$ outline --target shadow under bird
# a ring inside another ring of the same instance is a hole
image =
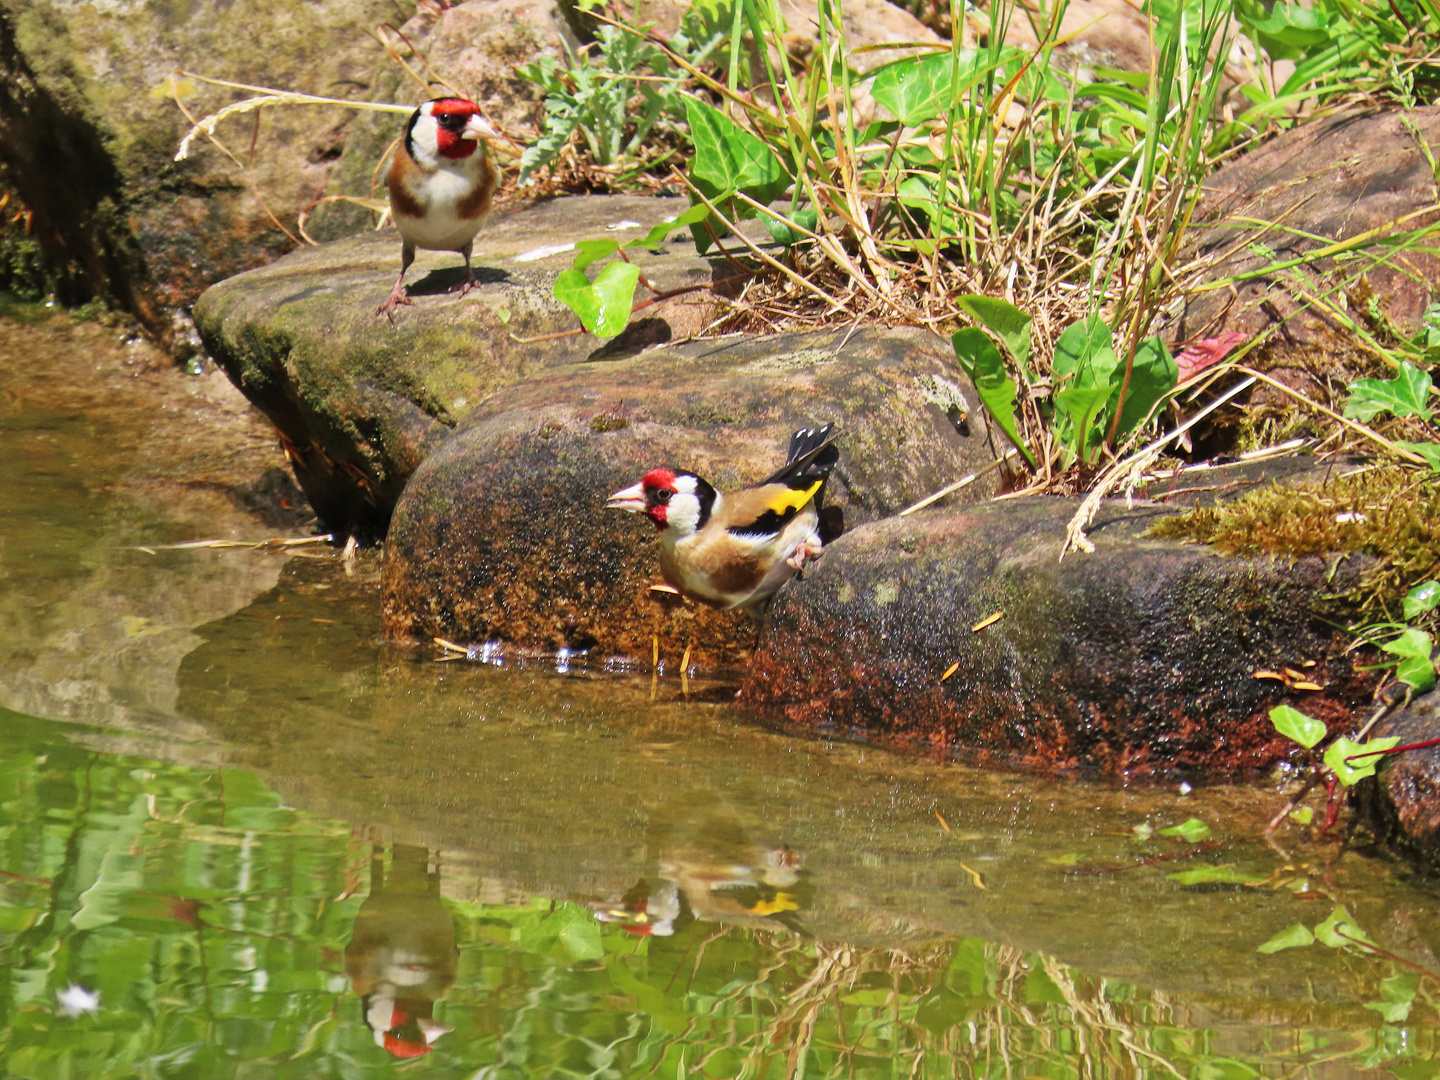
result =
[[[694,473],[661,468],[650,471],[636,484],[610,495],[606,507],[645,514],[657,528],[662,542],[660,564],[665,581],[685,596],[718,609],[744,608],[757,618],[772,595],[803,568],[806,559],[819,555],[824,549],[818,527],[825,483],[839,459],[832,423],[820,427],[800,429],[791,437],[786,465],[758,485],[725,494]]]
[[[454,251],[465,257],[465,279],[457,289],[462,296],[476,284],[471,267],[472,242],[488,216],[499,181],[499,172],[490,160],[483,143],[500,135],[481,115],[478,105],[464,98],[438,98],[422,104],[410,117],[402,145],[396,149],[387,178],[391,216],[402,238],[402,267],[390,294],[376,312],[391,317],[398,306],[412,304],[403,277],[414,260],[416,249]]]

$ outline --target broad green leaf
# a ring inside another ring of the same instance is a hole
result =
[[[1420,976],[1418,972],[1404,971],[1382,981],[1380,985],[1380,1002],[1364,1004],[1365,1008],[1379,1012],[1387,1022],[1396,1023],[1407,1019],[1418,990]]]
[[[1362,379],[1352,384],[1344,409],[1344,416],[1369,422],[1382,411],[1401,418],[1414,416],[1427,421],[1432,417],[1427,401],[1432,384],[1431,376],[1406,361],[1402,361],[1396,376],[1390,380]]]
[[[812,208],[793,210],[789,213],[786,223],[764,215],[762,219],[774,243],[788,246],[808,238],[806,233],[813,233],[818,223],[818,212]]]
[[[1090,451],[1103,441],[1105,434],[1103,420],[1108,402],[1115,391],[1108,383],[1103,385],[1074,387],[1062,390],[1055,394],[1055,402],[1061,413],[1070,420],[1071,439],[1067,447],[1083,462],[1088,464],[1090,460]]]
[[[1396,667],[1396,676],[1398,680],[1418,692],[1428,691],[1436,685],[1436,670],[1431,660],[1425,657],[1412,657],[1401,661]]]
[[[1256,951],[1266,954],[1270,954],[1287,949],[1307,946],[1314,943],[1315,937],[1309,928],[1300,923],[1296,923],[1281,931],[1259,946]]]
[[[1312,748],[1326,736],[1327,728],[1323,721],[1313,718],[1287,705],[1280,705],[1270,710],[1269,716],[1276,730],[1306,748]]]
[[[1033,466],[1034,460],[1019,433],[1016,421],[1015,403],[1017,388],[1006,372],[1003,358],[998,349],[983,332],[972,327],[956,332],[951,339],[958,362],[975,385],[978,395],[1000,428]]]
[[[1262,7],[1257,14],[1249,5],[1239,5],[1238,12],[1250,8],[1250,13],[1241,16],[1242,20],[1252,31],[1257,43],[1273,60],[1294,59],[1302,56],[1311,48],[1324,45],[1332,39],[1325,11],[1304,8],[1297,4],[1277,4],[1266,13]]]
[[[1361,942],[1372,944],[1371,939],[1359,926],[1344,906],[1335,908],[1328,918],[1314,928],[1314,935],[1316,940],[1332,948],[1339,948],[1353,946],[1356,938]]]
[[[713,198],[729,192],[743,192],[759,202],[767,204],[782,195],[791,183],[791,178],[767,144],[742,128],[716,108],[691,96],[685,103],[695,149],[690,178],[708,197]]]
[[[1433,646],[1430,634],[1413,628],[1409,628],[1395,639],[1382,645],[1383,650],[1397,656],[1429,659],[1432,654]]]
[[[1390,737],[1368,740],[1364,745],[1358,744],[1345,737],[1338,738],[1325,752],[1324,763],[1339,779],[1344,786],[1352,786],[1360,780],[1373,775],[1383,756],[1376,752],[1393,748],[1399,741],[1398,737]],[[1367,756],[1356,757],[1353,766],[1346,763],[1345,758],[1370,752]]]
[[[1421,457],[1436,472],[1440,472],[1440,443],[1430,442],[1415,442],[1400,440],[1396,440],[1396,445]]]
[[[1211,831],[1207,825],[1199,819],[1193,817],[1180,824],[1159,830],[1159,835],[1166,836],[1178,836],[1189,842],[1195,842],[1211,835]]]
[[[1015,360],[1023,376],[1029,380],[1028,358],[1031,350],[1031,329],[1032,317],[1002,299],[973,294],[958,297],[957,305],[990,330],[1001,340]]]
[[[584,270],[595,261],[610,255],[619,250],[620,245],[617,241],[610,239],[579,240],[575,245],[576,254],[572,263],[572,267],[577,270]]]
[[[947,52],[934,54],[918,59],[908,59],[887,65],[877,72],[870,92],[875,101],[903,124],[912,127],[925,121],[946,116],[950,106],[953,83],[951,55]],[[961,57],[973,63],[974,50],[962,50]]]
[[[616,261],[606,264],[592,283],[582,271],[572,268],[561,273],[557,278],[552,291],[556,299],[570,307],[580,319],[586,330],[600,337],[614,337],[624,330],[632,308],[634,293],[639,277],[639,267],[626,262]]]
[[[1211,884],[1255,884],[1266,879],[1242,873],[1235,869],[1232,864],[1204,866],[1166,875],[1169,880],[1173,880],[1183,885]]]
[[[1415,690],[1423,692],[1433,687],[1436,681],[1436,671],[1431,659],[1433,648],[1431,634],[1409,627],[1401,636],[1382,646],[1382,650],[1403,658],[1396,670],[1396,677]]]
[[[1440,581],[1430,580],[1414,587],[1408,593],[1404,601],[1403,615],[1406,620],[1411,620],[1440,606]]]
[[[1097,316],[1090,316],[1070,325],[1056,341],[1053,367],[1058,384],[1081,386],[1108,384],[1118,361],[1113,349],[1113,336],[1108,326]]]
[[[1131,377],[1117,430],[1117,439],[1126,435],[1144,420],[1154,406],[1176,387],[1178,380],[1178,366],[1163,341],[1156,335],[1138,342],[1132,368]],[[1115,376],[1117,384],[1123,377],[1123,364]]]

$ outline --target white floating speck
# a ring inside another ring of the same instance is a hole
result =
[[[77,984],[73,984],[63,991],[56,992],[60,1014],[69,1017],[77,1017],[83,1014],[99,1012],[99,993],[89,991]]]
[[[514,256],[514,261],[521,262],[537,261],[555,255],[574,250],[574,242],[560,245],[547,245],[538,247]]]
[[[1343,512],[1335,515],[1335,521],[1342,524],[1349,523],[1354,523],[1358,524],[1367,522],[1367,518],[1363,513],[1355,512]]]
[[[1187,782],[1180,782],[1178,790],[1181,795],[1188,795],[1193,790],[1191,785]]]

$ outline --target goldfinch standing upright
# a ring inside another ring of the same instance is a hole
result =
[[[606,507],[645,514],[659,531],[662,543],[660,561],[663,579],[685,596],[718,609],[744,608],[757,618],[778,588],[803,568],[806,559],[820,554],[824,547],[817,529],[824,486],[839,457],[831,423],[821,427],[800,429],[792,436],[786,465],[757,486],[724,495],[695,473],[659,468],[647,473],[639,483],[610,495]]]
[[[409,119],[403,145],[397,148],[387,176],[391,214],[403,240],[401,271],[390,294],[377,312],[392,317],[396,306],[412,304],[403,280],[417,249],[454,251],[464,255],[466,276],[459,290],[462,295],[475,285],[470,263],[473,241],[488,215],[500,177],[482,143],[500,136],[482,116],[476,103],[462,98],[438,98],[419,106]]]

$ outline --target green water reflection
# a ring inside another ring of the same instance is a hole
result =
[[[93,752],[50,723],[8,712],[0,717],[0,931],[0,1048],[8,1077],[363,1077],[404,1073],[450,1077],[790,1077],[1353,1076],[1370,1067],[1400,1078],[1436,1076],[1433,1029],[1426,1023],[1383,1026],[1352,1014],[1350,1025],[1269,1026],[1262,1013],[1242,1029],[1200,1005],[1129,982],[1089,976],[1055,959],[972,937],[933,937],[895,948],[820,940],[804,932],[810,885],[800,851],[756,848],[735,823],[712,824],[655,864],[658,874],[609,906],[522,897],[458,900],[440,894],[447,867],[423,847],[382,841],[348,825],[287,807],[252,774],[238,769],[198,769]],[[74,989],[99,994],[93,1010]]]

